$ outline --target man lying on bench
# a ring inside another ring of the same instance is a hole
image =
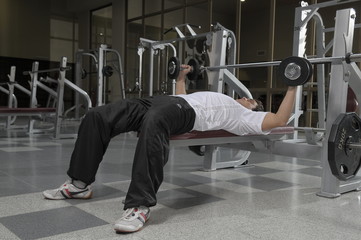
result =
[[[179,74],[177,81],[177,96],[157,96],[138,99],[126,99],[91,109],[81,123],[67,173],[70,179],[57,189],[43,191],[44,197],[48,199],[66,199],[71,198],[86,199],[92,197],[92,190],[90,184],[95,181],[95,176],[101,161],[111,139],[118,134],[130,131],[136,131],[140,133],[134,156],[131,181],[125,201],[124,212],[121,218],[115,222],[114,228],[116,232],[134,232],[139,230],[150,217],[150,207],[157,204],[156,194],[163,180],[163,167],[167,163],[169,151],[169,139],[171,135],[183,134],[192,130],[202,131],[223,129],[237,135],[254,134],[266,134],[273,128],[286,125],[293,109],[296,92],[296,87],[289,87],[284,99],[276,113],[259,112],[251,111],[259,105],[255,100],[244,98],[235,100],[228,96],[221,93],[211,92],[198,92],[187,95],[185,89],[185,78],[191,67],[186,65],[182,65],[183,70]]]

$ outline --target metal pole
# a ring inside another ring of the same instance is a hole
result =
[[[99,48],[98,64],[97,73],[97,95],[96,106],[100,106],[104,104],[103,99],[103,82],[104,80],[102,71],[104,66],[104,50],[106,47],[106,45],[101,45]]]
[[[150,74],[149,72],[149,96],[153,96],[153,84],[154,78],[153,74],[154,70],[154,52],[155,52],[153,48],[150,49],[150,53],[149,60],[150,58],[149,70]]]
[[[54,125],[54,136],[53,134],[54,139],[60,139],[61,131],[61,126],[63,115],[64,101],[63,103],[64,97],[64,88],[65,76],[66,72],[63,70],[58,69],[60,70],[59,71],[58,83],[57,92],[56,113]],[[62,57],[60,61],[61,67],[66,67],[67,63],[67,59],[66,57]]]
[[[348,148],[357,149],[361,149],[361,144],[359,143],[350,143],[345,146]]]
[[[268,60],[272,61],[274,60],[275,36],[275,26],[276,6],[276,0],[270,0],[270,4],[269,31],[269,35],[268,56]],[[271,111],[272,101],[272,95],[271,90],[275,84],[275,80],[273,76],[274,69],[272,65],[267,68],[267,90],[266,94],[268,106],[268,111]]]

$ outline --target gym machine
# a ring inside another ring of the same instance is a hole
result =
[[[86,78],[89,74],[96,74],[97,78],[97,87],[96,102],[92,104],[95,106],[100,106],[106,104],[107,82],[107,78],[111,77],[115,71],[119,78],[120,90],[122,99],[126,99],[125,98],[124,75],[121,58],[119,52],[114,49],[109,48],[107,45],[103,44],[96,50],[85,51],[83,50],[78,50],[75,57],[76,58],[75,73],[75,82],[77,86],[82,86],[82,79]],[[87,72],[83,67],[83,56],[89,56],[93,61],[96,68],[96,72]],[[76,94],[76,104],[78,104],[79,100],[78,96]],[[115,60],[110,58],[115,56]],[[77,117],[79,113],[77,109]]]
[[[153,89],[154,79],[154,60],[155,56],[160,56],[159,52],[166,50],[171,49],[172,57],[177,57],[177,52],[174,46],[175,43],[186,43],[189,48],[188,51],[190,52],[194,51],[193,48],[197,48],[197,52],[200,53],[197,60],[191,58],[190,61],[198,61],[208,62],[212,65],[216,65],[235,64],[236,48],[236,41],[234,33],[218,23],[212,26],[212,31],[204,33],[196,34],[192,27],[194,25],[187,24],[183,24],[175,26],[171,29],[176,31],[179,36],[179,38],[161,41],[157,41],[141,38],[138,48],[139,61],[140,65],[139,70],[139,81],[140,91],[142,91],[142,79],[143,73],[142,69],[143,55],[146,49],[150,51],[149,58],[149,68],[150,72],[149,77],[149,91],[148,93],[151,97],[154,93]],[[235,70],[225,70],[227,71],[222,70],[207,73],[206,86],[207,90],[219,92],[226,92],[226,84],[232,85],[232,88],[237,89],[239,95],[242,96],[252,97],[251,93],[248,90],[242,83],[235,79],[234,74]],[[175,94],[175,80],[173,76],[172,81],[172,94]],[[191,33],[189,34],[182,33],[181,28],[183,27]],[[197,73],[193,73],[194,78],[199,77]],[[234,95],[234,92],[230,91],[227,95]],[[188,54],[184,57],[186,58],[190,57],[188,55],[195,55],[193,54]],[[169,76],[169,66],[166,70]],[[189,47],[189,45],[196,45],[196,47]],[[195,42],[197,44],[188,44],[191,42]],[[182,55],[178,58],[182,59]]]
[[[0,91],[6,94],[8,99],[7,103],[7,107],[10,108],[15,108],[18,106],[18,102],[16,97],[14,93],[14,87],[16,87],[20,90],[24,92],[26,94],[30,96],[31,95],[30,91],[26,89],[20,85],[15,82],[15,77],[16,69],[15,65],[10,68],[10,74],[7,75],[8,79],[8,81],[3,82],[0,86]],[[11,129],[12,125],[16,120],[16,116],[9,116],[6,118],[5,127],[7,129]],[[9,89],[4,88],[5,85],[7,85]]]
[[[18,116],[30,117],[28,127],[29,134],[42,132],[50,130],[53,131],[53,139],[68,138],[72,138],[76,137],[76,133],[62,133],[63,124],[66,119],[66,112],[64,106],[64,90],[66,86],[77,93],[84,98],[85,106],[86,111],[92,107],[90,98],[86,92],[74,84],[65,77],[66,71],[72,69],[67,64],[67,58],[63,57],[60,62],[60,66],[58,68],[39,70],[39,63],[34,61],[31,71],[26,71],[22,73],[25,75],[30,75],[31,79],[30,86],[30,91],[15,82],[14,78],[10,77],[10,81],[7,83],[9,86],[9,99],[7,108],[0,108],[0,117],[12,118]],[[55,101],[55,107],[39,107],[36,98],[38,86],[50,94]],[[27,93],[30,97],[30,102],[29,107],[21,108],[14,106],[15,101],[14,89],[15,87]],[[53,127],[49,129],[34,129],[34,124],[35,120],[50,122],[52,123]],[[48,73],[50,72],[58,72],[59,74],[58,79],[56,80],[49,77],[38,79],[38,74],[43,73]],[[57,84],[57,88],[56,91],[43,84],[41,81],[49,81]],[[11,76],[15,76],[15,67],[11,67]]]
[[[64,94],[65,86],[69,88],[77,94],[82,96],[84,102],[85,112],[86,112],[92,107],[91,100],[88,94],[82,89],[72,82],[66,78],[66,71],[72,69],[67,66],[67,58],[62,56],[59,68],[49,69],[43,70],[39,70],[39,63],[34,61],[33,65],[32,70],[28,72],[24,72],[24,74],[30,74],[31,78],[32,89],[32,95],[31,108],[36,108],[36,97],[35,99],[37,86],[42,88],[51,94],[54,98],[56,102],[56,110],[55,117],[50,121],[54,122],[54,139],[67,138],[75,138],[76,134],[71,133],[71,134],[61,132],[62,123],[66,120],[66,115],[69,110],[65,110],[64,103]],[[47,77],[43,80],[57,83],[57,90],[55,91],[49,88],[38,80],[38,73],[48,73],[50,72],[60,72],[57,80]],[[32,129],[33,124],[34,120],[30,120],[32,124],[29,124],[29,133],[35,133]],[[72,110],[76,107],[72,107],[70,109]]]
[[[229,69],[247,67],[272,66],[279,66],[279,72],[285,76],[289,73],[288,80],[296,79],[300,76],[310,77],[310,71],[314,71],[313,65],[317,71],[317,84],[313,82],[307,84],[317,85],[319,102],[319,128],[309,128],[299,127],[298,117],[303,113],[300,107],[302,103],[302,86],[298,87],[295,112],[290,121],[293,125],[293,138],[288,134],[278,140],[271,140],[261,136],[249,136],[245,138],[241,136],[223,136],[202,138],[192,137],[191,144],[206,144],[206,155],[212,159],[216,151],[214,147],[219,147],[241,149],[245,151],[255,151],[309,159],[321,160],[322,169],[321,184],[321,189],[318,195],[325,197],[336,197],[346,192],[360,189],[361,181],[357,175],[361,162],[361,121],[357,113],[345,113],[347,101],[347,92],[349,84],[355,91],[356,95],[360,100],[361,90],[361,72],[355,62],[360,61],[360,54],[352,54],[353,33],[355,28],[361,25],[355,23],[356,14],[354,9],[337,10],[336,15],[336,23],[334,29],[324,29],[318,9],[357,1],[351,0],[349,1],[332,1],[309,6],[304,2],[296,10],[295,19],[293,56],[283,61],[243,64],[233,64],[226,65],[221,61],[209,60],[210,66],[207,67],[188,62],[194,69],[194,72],[207,71],[207,75],[216,76],[210,79],[210,90],[224,92],[224,85],[228,85],[227,94],[229,94],[229,88],[240,96],[246,92],[241,90],[239,80],[229,74]],[[301,60],[305,55],[306,33],[308,21],[315,19],[316,24],[317,56]],[[324,63],[330,64],[331,70],[327,99],[325,94],[326,90]],[[175,74],[179,65],[178,60],[174,58],[168,62],[168,74]],[[326,31],[334,31],[334,38],[326,47],[324,43],[324,35]],[[187,143],[188,139],[181,136],[177,139],[172,138],[173,144],[177,146]],[[312,132],[304,139],[298,137],[297,131]],[[218,56],[222,56],[221,47],[215,51]],[[321,133],[322,137],[314,138],[313,133]],[[332,57],[325,56],[332,48]],[[217,37],[212,35],[212,43]],[[212,52],[217,48],[212,44]],[[151,45],[157,45],[164,42],[158,42]],[[211,167],[211,171],[217,167]],[[326,101],[328,106],[326,112]],[[168,42],[175,42],[175,39]]]
[[[236,48],[236,41],[234,33],[218,23],[212,26],[212,31],[204,33],[196,34],[192,27],[195,26],[188,24],[182,24],[174,27],[166,32],[173,30],[177,32],[179,38],[161,41],[157,41],[141,38],[138,51],[140,65],[139,70],[139,84],[140,88],[139,97],[142,93],[142,70],[143,54],[146,49],[150,51],[148,64],[150,72],[149,77],[149,90],[148,94],[151,96],[154,94],[153,87],[154,82],[153,73],[155,58],[160,56],[160,51],[169,51],[172,59],[177,59],[177,52],[174,44],[180,42],[187,43],[187,52],[197,52],[199,55],[197,60],[192,59],[194,54],[188,54],[184,57],[189,59],[189,61],[198,63],[203,60],[203,62],[215,65],[235,64]],[[251,92],[236,78],[234,69],[221,69],[223,70],[207,72],[207,78],[203,79],[208,90],[225,93],[233,97],[237,94],[241,97],[253,98]],[[217,153],[213,154],[213,158],[216,163],[205,163],[204,169],[207,170],[240,166],[246,162],[251,152],[235,149],[217,147]],[[175,94],[175,77],[171,77],[172,85],[172,94]],[[198,73],[193,72],[193,76],[189,79],[195,79],[199,77]],[[169,76],[169,64],[167,65],[165,77]],[[190,34],[183,33],[181,30],[183,26]],[[194,50],[189,42],[195,42],[194,47],[199,49]],[[181,54],[179,58],[183,58]]]
[[[361,24],[355,24],[356,13],[354,9],[337,10],[336,15],[334,28],[325,28],[319,10],[323,8],[338,6],[349,3],[358,2],[358,0],[349,0],[341,1],[335,0],[317,4],[309,5],[304,1],[301,2],[301,6],[295,9],[295,19],[293,53],[294,56],[304,56],[305,54],[307,24],[313,19],[315,24],[316,42],[315,41],[316,54],[315,58],[322,59],[326,59],[326,56],[332,48],[332,58],[336,60],[330,63],[331,69],[328,92],[328,98],[326,98],[326,89],[325,64],[320,64],[316,65],[317,82],[311,82],[312,86],[317,86],[318,116],[318,127],[324,131],[318,131],[317,142],[313,143],[320,145],[320,156],[316,159],[321,159],[322,172],[321,181],[321,189],[318,195],[325,197],[336,197],[343,193],[354,190],[359,190],[361,182],[359,177],[356,174],[359,168],[360,158],[360,153],[355,144],[343,143],[339,145],[341,136],[347,135],[348,141],[353,141],[360,142],[349,132],[353,131],[359,134],[358,128],[359,120],[357,114],[346,114],[347,98],[348,87],[350,86],[354,91],[357,99],[361,99],[361,73],[359,68],[354,61],[349,58],[353,55],[357,58],[359,54],[352,54],[354,28],[360,28]],[[295,115],[298,116],[303,113],[301,109],[302,103],[302,87],[299,87],[295,107]],[[293,123],[295,127],[294,142],[298,140],[298,119],[296,116]],[[325,41],[325,33],[334,32],[334,38],[326,44]],[[336,152],[335,145],[337,145],[344,153],[342,157],[339,155],[335,157]],[[352,166],[348,165],[352,162]]]

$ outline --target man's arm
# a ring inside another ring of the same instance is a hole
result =
[[[293,87],[289,86],[285,96],[277,112],[278,113],[267,113],[262,123],[262,130],[265,131],[272,129],[272,128],[286,126],[288,121],[290,117],[294,106],[297,87]]]
[[[181,65],[182,70],[180,70],[179,74],[176,81],[176,95],[183,94],[187,94],[186,91],[186,75],[191,71],[191,67],[188,65]]]

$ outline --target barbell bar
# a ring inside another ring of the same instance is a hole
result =
[[[112,76],[114,71],[112,67],[107,65],[103,67],[102,71],[103,75],[107,77],[111,77]],[[89,75],[94,74],[98,74],[98,72],[88,72],[84,69],[82,69],[81,74],[81,78],[84,79]]]
[[[310,63],[315,64],[335,63],[339,63],[344,61],[347,63],[353,62],[353,61],[361,59],[361,54],[355,54],[349,53],[344,56],[329,57],[315,58],[311,58],[307,59]],[[209,70],[209,71],[222,69],[235,68],[246,68],[257,67],[278,66],[283,61],[270,61],[268,62],[247,63],[241,64],[235,64],[220,66],[200,67],[201,70]]]
[[[357,149],[361,149],[361,143],[347,143],[346,146],[348,148]]]
[[[307,59],[299,57],[289,57],[282,61],[274,62],[266,62],[273,64],[279,64],[280,67],[278,69],[280,78],[284,81],[285,85],[292,86],[302,85],[309,80],[312,75],[312,66]],[[179,75],[179,71],[183,69],[180,66],[179,59],[173,56],[168,62],[168,76],[174,79]],[[198,63],[198,61],[194,59],[190,59],[188,63],[192,70],[187,74],[188,79],[193,80],[198,80],[198,75],[202,72],[201,68]],[[229,65],[225,66],[217,66],[218,69],[222,68],[231,67],[237,65]],[[262,66],[266,63],[255,63],[250,66]],[[238,68],[240,66],[245,67],[245,64],[237,64]],[[207,69],[211,69],[208,66]]]
[[[30,71],[25,71],[24,70],[23,75],[29,75],[35,73],[46,73],[51,72],[62,71],[66,71],[71,70],[71,67],[69,66],[65,67],[63,67],[48,69],[44,70]]]
[[[361,58],[361,54],[356,54],[348,53],[344,56],[332,57],[312,58],[308,59],[300,57],[295,57],[295,56],[287,58],[281,61],[274,61],[251,63],[236,64],[204,67],[206,66],[199,66],[199,64],[191,65],[193,71],[197,70],[191,75],[196,78],[192,78],[188,75],[189,80],[196,80],[197,74],[200,74],[203,70],[213,71],[222,69],[243,68],[266,67],[273,66],[277,66],[281,65],[281,70],[279,70],[279,74],[286,84],[295,86],[297,85],[301,85],[308,81],[312,74],[312,64],[339,63],[344,61],[349,64],[353,61],[360,60]],[[173,56],[168,62],[168,76],[171,78],[176,78],[181,70],[179,59]],[[287,64],[284,62],[288,62]]]

